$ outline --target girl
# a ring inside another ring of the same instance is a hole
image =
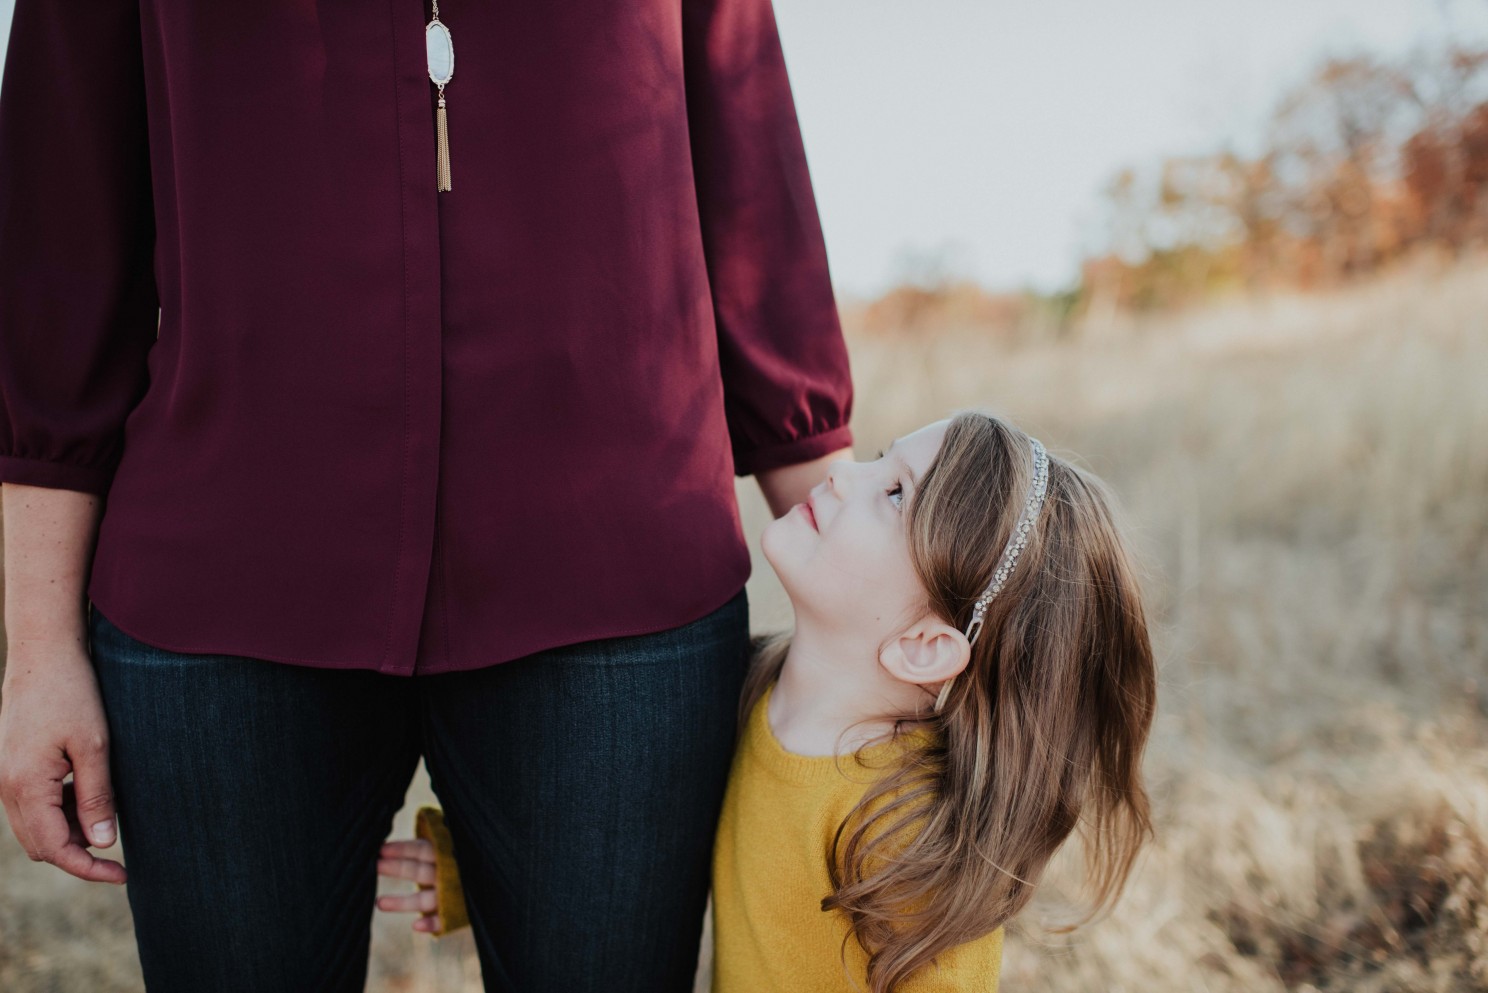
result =
[[[795,632],[761,639],[741,702],[741,734],[718,827],[713,865],[714,993],[802,990],[994,990],[999,976],[1005,924],[1027,904],[1053,854],[1080,827],[1092,905],[1066,932],[1115,902],[1152,827],[1140,764],[1155,710],[1155,667],[1135,572],[1113,518],[1105,484],[999,419],[969,410],[898,439],[872,463],[837,461],[809,499],[764,528],[761,547],[795,609]],[[420,911],[415,929],[443,933],[439,912],[462,914],[449,845],[425,839],[385,845],[379,873],[418,881],[420,892],[379,898],[382,909]]]

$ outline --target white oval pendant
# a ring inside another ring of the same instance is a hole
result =
[[[454,56],[452,38],[446,25],[442,21],[430,21],[426,26],[426,51],[429,76],[434,84],[441,85],[448,83],[452,77]]]

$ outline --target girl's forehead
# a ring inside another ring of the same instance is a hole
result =
[[[888,450],[918,469],[928,466],[939,450],[949,421],[943,420],[926,425],[893,441]]]

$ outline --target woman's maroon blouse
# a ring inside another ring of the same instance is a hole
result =
[[[700,617],[734,596],[750,574],[733,479],[848,447],[852,387],[814,198],[770,0],[572,0],[502,4],[448,0],[440,6],[458,57],[447,94],[451,191],[436,191],[435,91],[425,60],[426,5],[405,0],[312,3],[301,0],[16,0],[0,97],[0,480],[106,495],[87,595],[124,631],[162,648],[408,675],[484,667],[565,643],[662,630]]]

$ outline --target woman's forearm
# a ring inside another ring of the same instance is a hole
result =
[[[86,585],[103,503],[97,495],[77,490],[7,483],[0,485],[0,511],[3,515],[5,593],[4,619],[8,643],[12,650],[23,643],[59,642],[85,645]]]
[[[756,472],[755,476],[774,517],[781,517],[795,504],[806,500],[812,488],[826,478],[830,463],[839,459],[853,460],[852,448],[845,448],[810,461]]]
[[[6,657],[0,692],[0,800],[13,833],[33,861],[46,861],[81,879],[122,884],[128,877],[121,863],[93,855],[87,847],[110,847],[117,837],[109,760],[108,726],[87,644],[86,585],[103,500],[90,492],[7,483],[0,487],[0,511],[4,517]]]

